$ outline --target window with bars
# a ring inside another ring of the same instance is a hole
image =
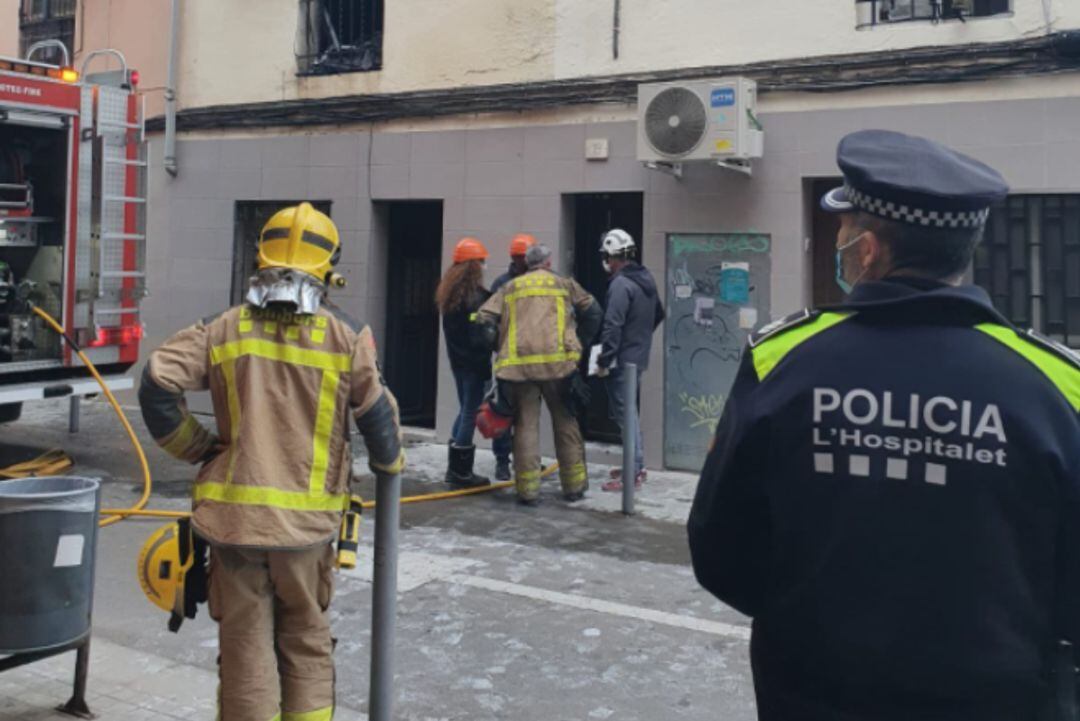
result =
[[[300,25],[302,37],[297,54],[298,65],[300,74],[316,75],[371,71],[381,69],[382,63],[383,12],[384,6],[383,0],[300,0]]]
[[[73,46],[77,0],[22,0],[20,7],[20,53],[24,55],[31,45],[42,40],[60,40],[67,47],[69,54],[73,53]],[[57,64],[62,63],[62,54],[53,49],[48,49],[35,56],[36,60]]]
[[[983,241],[976,253],[974,268],[975,282],[987,290],[998,310],[1020,328],[1032,328],[1072,348],[1080,348],[1080,195],[1020,195],[1009,197],[1004,204],[992,211]]]
[[[856,0],[857,27],[866,28],[878,25],[915,21],[923,21],[962,20],[968,18],[986,17],[1011,13],[1011,0]]]

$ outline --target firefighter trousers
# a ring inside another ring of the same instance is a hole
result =
[[[514,412],[513,458],[517,494],[523,499],[535,499],[539,496],[541,463],[540,456],[540,414],[542,401],[548,406],[551,417],[561,485],[564,493],[574,493],[587,489],[587,477],[583,439],[578,421],[567,408],[563,395],[567,381],[562,379],[550,381],[532,381],[505,383]]]
[[[333,643],[326,612],[331,598],[335,560],[334,548],[329,544],[305,550],[257,550],[212,546],[208,592],[211,617],[219,623],[219,721],[330,721],[333,715],[334,691]]]

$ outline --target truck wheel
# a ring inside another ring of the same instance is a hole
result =
[[[17,421],[21,415],[22,403],[16,403],[0,404],[0,423],[7,423]]]

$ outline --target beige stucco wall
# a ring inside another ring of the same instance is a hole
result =
[[[1047,32],[1047,8],[1052,29],[1080,28],[1080,4],[1071,0],[1015,0],[1012,15],[965,22],[915,23],[857,31],[854,0],[768,0],[621,0],[620,58],[612,58],[613,0],[512,0],[496,3],[486,0],[396,0],[386,3],[383,71],[298,79],[293,48],[298,44],[298,0],[184,0],[179,105],[189,107],[280,99],[303,98],[556,79],[685,67],[733,64],[780,59],[1029,38]]]
[[[18,20],[19,0],[0,0],[0,55],[13,56],[18,55],[18,42],[19,38],[18,29]]]
[[[915,22],[857,30],[854,0],[769,0],[761,3],[742,0],[621,0],[620,59],[613,59],[611,37],[613,1],[557,0],[556,77],[643,71],[661,68],[738,64],[780,59],[901,49],[913,47],[1013,40],[1045,33],[1046,23],[1043,0],[1013,0],[1013,14],[964,22]],[[1049,0],[1050,19],[1056,29],[1080,26],[1080,6],[1072,0]]]
[[[83,59],[92,51],[105,48],[119,49],[125,56],[130,67],[138,70],[140,75],[140,89],[146,95],[147,117],[162,114],[164,106],[164,87],[166,83],[170,0],[80,0],[80,11],[77,17],[75,44],[76,67],[81,67]],[[112,59],[100,58],[93,61],[89,68],[89,72],[120,67]],[[226,37],[218,35],[223,43]]]
[[[264,100],[384,92],[546,79],[553,76],[555,33],[553,0],[515,0],[495,4],[488,0],[398,0],[386,3],[383,71],[308,78],[298,78],[294,47],[298,45],[298,0],[184,0],[179,104],[182,108]]]

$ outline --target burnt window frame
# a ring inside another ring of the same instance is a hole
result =
[[[60,40],[67,48],[70,57],[74,57],[74,38],[78,0],[21,0],[19,7],[19,37],[20,55],[24,56],[31,45],[42,40]],[[46,49],[36,59],[59,65],[62,61],[62,55],[54,49]]]
[[[358,72],[375,72],[382,69],[382,47],[385,13],[385,0],[300,0],[296,56],[299,76],[331,75]]]
[[[924,13],[896,19],[889,19],[885,10],[898,0],[855,0],[856,8],[862,5],[871,5],[870,22],[857,22],[857,29],[869,29],[881,26],[888,26],[909,23],[936,23],[946,21],[964,21],[1011,17],[1014,13],[1016,0],[974,0],[975,10],[972,14],[961,14],[953,9],[953,0],[926,0],[929,7]],[[1005,9],[999,7],[1003,2]]]
[[[991,211],[983,239],[976,251],[973,267],[973,281],[989,293],[995,306],[1010,322],[1023,329],[1030,328],[1072,348],[1080,348],[1080,194],[1049,193],[1011,195]]]

